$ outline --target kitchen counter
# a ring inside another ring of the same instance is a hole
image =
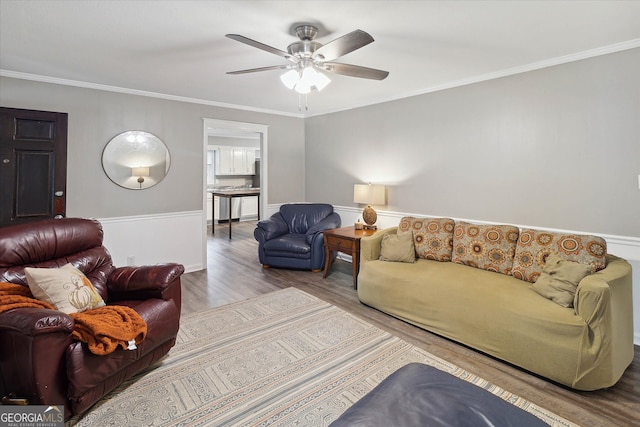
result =
[[[242,196],[260,196],[260,188],[226,188],[224,189],[210,189],[206,190],[214,196],[226,197],[233,196],[239,197]]]
[[[212,194],[213,197],[221,197],[229,199],[229,239],[233,238],[232,237],[232,199],[236,197],[241,197],[256,196],[258,199],[258,221],[260,218],[260,188],[226,188],[222,189],[208,189],[207,191]],[[215,217],[212,217],[212,234],[215,234]],[[214,203],[214,199],[212,199],[212,203]],[[215,215],[215,208],[213,211]]]

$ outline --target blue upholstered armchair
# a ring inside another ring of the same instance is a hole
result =
[[[283,204],[278,212],[272,215],[268,220],[259,221],[253,235],[259,243],[259,259],[264,268],[272,267],[279,267],[319,271],[324,267],[325,255],[322,230],[337,228],[341,226],[341,217],[333,211],[333,206],[328,204],[298,203],[300,204]]]

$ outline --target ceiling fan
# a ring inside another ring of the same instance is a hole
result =
[[[302,94],[308,93],[313,89],[322,90],[331,80],[319,71],[324,71],[347,76],[377,80],[384,80],[390,72],[361,66],[334,62],[332,62],[336,59],[367,45],[374,41],[373,37],[364,31],[356,30],[329,42],[324,45],[314,40],[318,32],[318,28],[310,24],[302,24],[295,27],[295,32],[300,40],[292,43],[288,46],[286,52],[238,34],[227,34],[226,37],[282,57],[289,60],[291,64],[269,66],[228,72],[226,74],[242,74],[280,69],[289,71],[281,76],[281,80],[288,88],[293,89]]]

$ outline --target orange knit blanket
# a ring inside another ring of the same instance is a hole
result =
[[[83,312],[70,314],[75,323],[72,334],[75,339],[87,343],[90,351],[95,354],[100,355],[110,354],[119,346],[125,349],[135,349],[137,344],[141,343],[147,334],[147,324],[136,311],[129,307],[112,305],[87,310]],[[26,307],[56,309],[46,302],[34,299],[28,287],[4,282],[0,282],[0,313],[15,308],[22,308]]]
[[[0,282],[0,313],[15,308],[41,308],[54,309],[54,307],[47,302],[34,299],[28,287],[20,285],[4,282]]]
[[[135,345],[143,341],[147,332],[147,324],[136,311],[129,307],[112,305],[87,310],[83,312],[69,314],[75,321],[73,333],[74,338],[87,343],[90,351],[95,354],[100,355],[111,354],[119,345],[124,349],[136,349]]]

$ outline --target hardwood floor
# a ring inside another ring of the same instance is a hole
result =
[[[216,234],[208,238],[208,270],[184,274],[183,279],[183,314],[191,313],[261,295],[281,288],[296,287],[347,311],[408,342],[473,373],[505,389],[584,427],[595,426],[640,426],[640,348],[636,347],[634,360],[620,381],[613,388],[591,392],[582,392],[568,389],[456,343],[415,327],[364,305],[360,303],[352,286],[351,263],[336,260],[326,279],[322,279],[322,273],[276,269],[263,269],[257,258],[257,243],[253,237],[254,222],[242,222],[233,226],[233,240],[229,240],[226,226],[216,225]]]

